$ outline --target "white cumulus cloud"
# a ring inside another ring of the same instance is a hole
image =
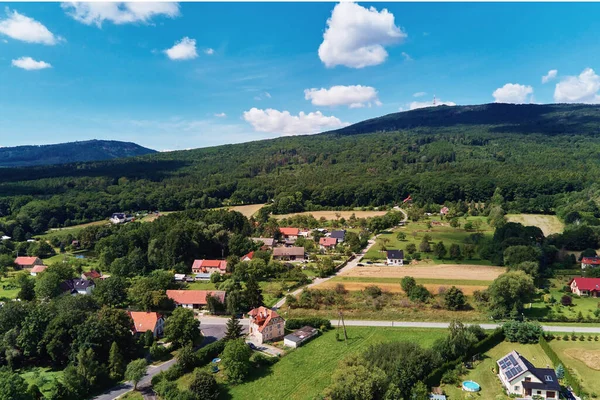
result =
[[[208,48],[204,50],[204,53],[208,55],[213,55],[215,51],[213,50],[215,49],[209,48]]]
[[[220,113],[218,113],[214,114],[215,117],[224,118],[226,117],[226,113],[222,112]]]
[[[170,59],[175,60],[187,60],[196,58],[198,56],[196,48],[196,40],[188,37],[183,37],[180,41],[176,42],[174,46],[164,51]]]
[[[244,119],[251,124],[256,131],[280,134],[285,135],[308,134],[322,132],[327,130],[340,128],[349,125],[334,116],[325,116],[319,111],[308,113],[301,112],[297,115],[292,115],[287,111],[280,111],[273,109],[262,109],[252,108],[248,111],[245,111],[243,115]]]
[[[600,77],[596,74],[594,70],[590,68],[586,68],[579,76],[568,76],[555,85],[554,99],[556,102],[567,103],[600,103]]]
[[[49,63],[42,61],[37,61],[30,57],[20,57],[22,58],[12,60],[12,66],[14,66],[26,70],[39,70],[53,67]]]
[[[414,101],[409,104],[409,109],[412,110],[416,109],[429,107],[433,107],[433,101],[424,101],[422,102]],[[456,104],[455,102],[447,101],[443,101],[440,99],[436,99],[436,103],[435,106],[439,106],[443,105],[450,106],[455,106]]]
[[[523,104],[521,103],[531,102],[531,96],[528,101],[528,96],[533,95],[533,88],[529,86],[518,84],[507,83],[502,87],[495,90],[492,94],[494,98],[496,103],[506,103]]]
[[[378,98],[377,91],[374,87],[358,85],[345,86],[338,85],[328,89],[324,88],[319,89],[313,88],[304,90],[305,100],[311,100],[312,105],[321,106],[333,106],[346,105],[352,108],[358,108],[373,104],[374,102],[377,106],[381,104]]]
[[[21,14],[14,10],[11,13],[10,9],[6,8],[7,17],[4,19],[0,19],[0,33],[5,35],[13,39],[30,43],[38,43],[48,45],[54,45],[63,39],[55,35],[45,26],[41,23],[31,18]]]
[[[323,36],[324,39],[318,50],[319,57],[326,67],[333,67],[337,65],[342,65],[353,68],[361,68],[381,64],[387,59],[388,54],[385,47],[399,42],[408,35],[399,27],[395,25],[395,16],[386,9],[378,11],[373,7],[366,8],[351,2],[344,2],[336,5],[333,10],[331,16],[327,21],[328,26]]]
[[[105,20],[118,25],[132,23],[150,23],[152,19],[157,16],[165,16],[171,18],[179,16],[179,4],[171,2],[68,2],[61,5],[67,14],[77,21],[89,25],[94,24],[100,28]]]
[[[426,95],[428,93],[424,92],[417,92],[413,94],[413,97],[422,97]]]
[[[547,74],[543,76],[542,76],[541,80],[543,84],[544,84],[553,80],[557,77],[558,70],[554,69],[553,70],[549,70]]]

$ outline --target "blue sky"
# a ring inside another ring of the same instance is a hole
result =
[[[431,3],[114,3],[2,3],[0,9],[0,146],[53,143],[96,138],[132,141],[159,150],[174,150],[324,131],[389,113],[430,105],[435,94],[439,102],[462,105],[494,102],[535,103],[569,102],[600,103],[600,78],[596,72],[600,55],[600,4],[480,3],[441,4]]]

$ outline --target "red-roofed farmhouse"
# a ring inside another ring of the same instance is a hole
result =
[[[580,296],[585,296],[600,297],[600,278],[581,278],[573,278],[570,283],[570,287],[572,292]]]
[[[221,275],[226,273],[227,266],[227,262],[224,260],[195,260],[192,266],[192,271],[194,274],[203,273],[207,273],[211,274],[218,271]]]
[[[249,332],[259,343],[262,343],[283,338],[284,332],[285,320],[276,312],[268,308],[261,306],[250,311],[248,315],[250,319]]]
[[[180,306],[186,308],[198,309],[206,306],[207,304],[206,298],[209,295],[218,299],[221,303],[225,303],[225,291],[190,290],[167,290],[166,293],[167,297],[173,300],[177,306]]]

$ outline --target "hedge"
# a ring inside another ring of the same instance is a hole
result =
[[[484,353],[496,346],[504,340],[504,334],[502,328],[497,328],[490,334],[473,346],[473,348],[464,355],[454,360],[448,361],[435,369],[425,378],[425,383],[430,387],[439,386],[442,377],[444,373],[455,368],[465,361],[470,359],[473,355]]]
[[[312,317],[304,318],[289,319],[286,321],[285,328],[289,330],[293,330],[301,328],[305,326],[310,326],[316,329],[320,329],[323,325],[326,330],[331,329],[331,324],[330,320],[324,318]]]
[[[543,350],[553,363],[555,369],[559,364],[566,365],[558,356],[554,350],[550,347],[547,341],[543,335],[540,338],[539,343]],[[568,368],[565,368],[564,380],[573,390],[578,396],[583,396],[583,391],[580,384],[578,379],[573,375],[571,373]]]

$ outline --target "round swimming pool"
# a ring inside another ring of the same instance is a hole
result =
[[[477,383],[473,381],[464,381],[462,384],[462,388],[464,391],[473,392],[477,392],[481,390],[480,385]]]

